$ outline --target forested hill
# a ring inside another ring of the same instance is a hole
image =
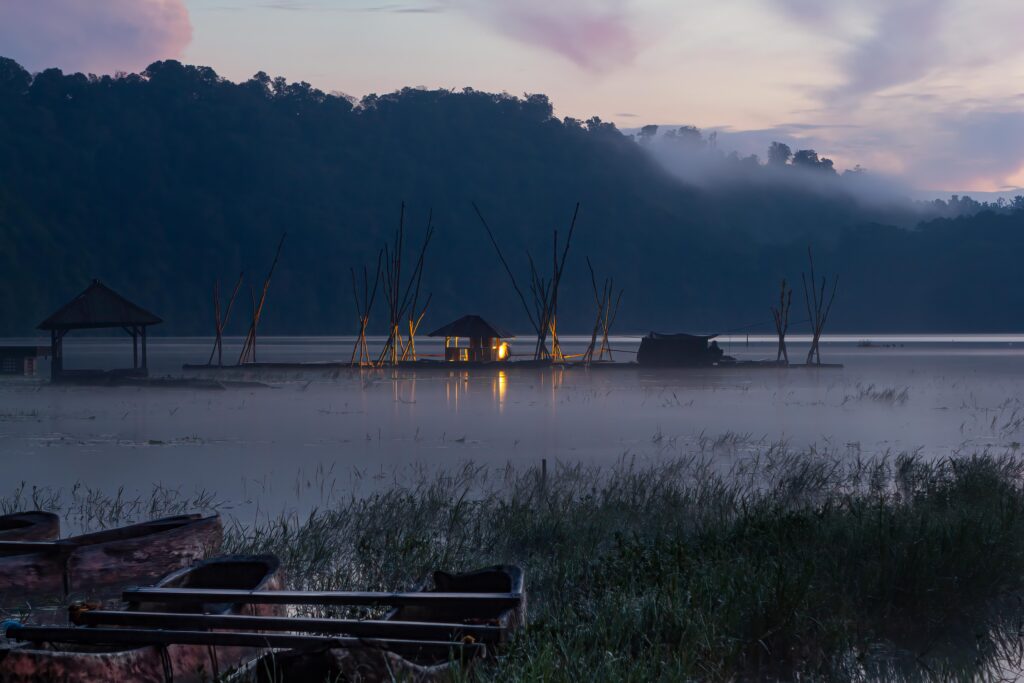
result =
[[[1024,212],[1004,208],[914,225],[935,213],[906,204],[883,206],[862,202],[837,179],[834,191],[815,183],[783,182],[747,172],[713,188],[688,186],[667,174],[635,140],[606,123],[555,118],[547,97],[409,89],[356,101],[260,74],[241,84],[220,79],[212,69],[160,61],[139,75],[93,77],[50,70],[32,76],[11,60],[0,59],[0,334],[23,334],[96,276],[166,319],[160,334],[211,332],[210,290],[216,277],[229,289],[240,270],[258,287],[283,231],[288,234],[280,266],[272,285],[262,328],[268,334],[350,333],[356,328],[348,268],[372,262],[397,225],[400,203],[405,201],[410,261],[432,208],[437,233],[428,255],[423,288],[433,294],[427,328],[467,312],[481,313],[498,325],[526,331],[526,317],[470,205],[477,202],[522,280],[527,279],[526,249],[547,268],[553,227],[564,238],[576,201],[582,206],[560,300],[562,330],[589,332],[594,302],[584,257],[626,289],[617,328],[621,331],[723,331],[765,321],[781,276],[798,282],[808,244],[813,244],[820,269],[842,274],[832,330],[885,331],[1019,330],[1024,324],[1024,282],[1015,274],[1024,249]],[[229,333],[241,333],[245,320],[236,314]]]

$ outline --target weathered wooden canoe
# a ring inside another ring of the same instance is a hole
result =
[[[252,662],[231,680],[258,683],[269,683],[283,681],[360,681],[364,683],[382,683],[394,681],[413,683],[436,683],[454,678],[453,660],[460,656],[454,649],[446,652],[435,648],[426,649],[411,645],[395,645],[367,639],[363,647],[347,648],[327,648],[279,651]],[[454,574],[438,571],[433,574],[433,585],[428,592],[459,593],[517,593],[521,598],[515,606],[474,605],[465,601],[424,605],[404,605],[388,612],[384,619],[393,621],[462,623],[500,626],[507,635],[526,626],[526,597],[523,572],[519,567],[502,565],[462,574]],[[470,666],[473,660],[466,660],[462,666]]]
[[[167,645],[123,646],[47,643],[0,648],[0,683],[27,683],[31,681],[62,681],[68,683],[94,683],[120,681],[139,683],[156,683],[218,680],[222,674],[256,657],[260,651],[252,647],[171,644]],[[257,590],[280,590],[283,582],[277,557],[269,556],[230,556],[211,559],[174,572],[156,583],[161,587]],[[172,610],[213,614],[250,614],[258,616],[281,616],[284,608],[274,605],[207,604],[175,605],[156,603],[127,604],[125,610],[168,612]]]
[[[116,595],[125,584],[152,583],[173,570],[189,566],[198,560],[218,551],[222,540],[222,526],[219,515],[203,516],[194,514],[171,517],[54,541],[0,541],[0,605],[10,607],[46,599],[76,597],[102,598]]]
[[[24,512],[0,516],[0,541],[29,541],[52,540],[58,538],[60,531],[60,520],[58,515],[49,512],[39,511]]]

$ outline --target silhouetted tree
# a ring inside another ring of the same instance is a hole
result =
[[[769,165],[780,166],[788,164],[792,156],[792,149],[787,145],[780,142],[772,142],[767,152],[768,162]]]
[[[835,193],[805,173],[768,173],[754,160],[704,146],[701,158],[714,160],[722,175],[698,190],[665,172],[637,141],[598,119],[559,119],[547,97],[411,88],[353,99],[258,73],[242,84],[224,80],[214,70],[170,61],[153,63],[141,74],[91,76],[47,70],[33,77],[15,62],[0,58],[0,335],[30,334],[41,318],[97,276],[167,320],[160,333],[208,334],[209,284],[227,272],[262,271],[285,226],[289,233],[288,255],[274,277],[272,300],[260,322],[260,333],[357,333],[358,319],[327,312],[343,310],[348,294],[338,284],[338,269],[371,260],[392,231],[391,212],[403,200],[417,213],[435,206],[439,248],[431,251],[422,287],[434,293],[426,326],[476,311],[517,332],[530,329],[511,288],[494,275],[494,260],[469,205],[473,201],[502,228],[502,242],[538,250],[550,243],[551,220],[577,199],[589,208],[580,247],[619,272],[620,285],[639,293],[618,314],[622,330],[730,328],[766,317],[755,293],[778,272],[800,267],[804,245],[812,241],[824,262],[844,273],[844,297],[834,328],[923,330],[1017,329],[1024,300],[1015,256],[1024,251],[1024,199],[1004,205],[963,198],[918,205],[863,204],[837,186]],[[558,327],[568,333],[592,329],[591,284],[584,268],[569,267],[559,296]],[[224,335],[245,334],[245,317],[234,313]],[[387,315],[375,310],[368,334],[384,334]],[[525,253],[509,254],[517,272],[527,269]],[[791,154],[782,145],[769,163],[785,163]]]

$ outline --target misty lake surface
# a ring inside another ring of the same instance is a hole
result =
[[[846,335],[825,338],[822,360],[845,365],[840,369],[717,368],[665,370],[628,369],[382,370],[321,369],[233,373],[221,377],[262,382],[267,386],[235,386],[222,391],[171,388],[50,386],[44,362],[37,378],[0,378],[0,454],[4,474],[0,498],[23,486],[68,491],[75,485],[113,495],[123,487],[124,495],[148,496],[156,485],[188,494],[211,493],[227,513],[245,522],[286,511],[301,513],[393,481],[473,463],[500,468],[581,463],[606,466],[630,459],[642,463],[699,453],[724,467],[783,442],[793,450],[812,449],[853,458],[919,452],[923,457],[1016,450],[1024,439],[1024,335],[892,336]],[[352,338],[260,338],[258,361],[348,361]],[[211,344],[209,339],[155,338],[149,348],[151,376],[204,376],[182,370],[182,364],[206,362]],[[130,343],[121,338],[80,338],[67,342],[68,367],[113,367],[130,364]],[[742,359],[775,359],[774,340],[762,337],[725,337],[720,341],[727,353]],[[633,360],[639,337],[615,337],[616,360]],[[808,341],[796,335],[790,345],[791,360],[802,361]],[[566,353],[580,352],[587,341],[579,337],[565,339]],[[239,339],[229,339],[224,360],[238,358]],[[421,353],[438,353],[439,346],[417,341]],[[519,339],[513,351],[527,354],[530,341]]]

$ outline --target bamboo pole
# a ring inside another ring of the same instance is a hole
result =
[[[54,627],[36,626],[8,626],[6,636],[10,639],[19,641],[105,645],[206,645],[218,647],[284,648],[293,649],[325,647],[330,648],[346,648],[367,647],[367,641],[361,638],[273,633],[150,629]],[[476,653],[482,651],[483,645],[473,643],[395,639],[375,639],[368,644],[389,648],[403,646],[446,651],[453,649]]]
[[[810,287],[805,273],[801,272],[805,303],[812,328],[812,342],[806,358],[806,364],[811,366],[812,362],[821,365],[820,348],[820,339],[835,298],[839,279],[838,275],[833,278],[831,293],[826,303],[825,295],[828,278],[823,276],[819,287],[816,278],[812,249],[808,246],[808,253],[810,276]]]
[[[240,365],[249,362],[255,362],[255,352],[257,328],[262,314],[272,277],[276,269],[287,233],[283,233],[277,247],[273,261],[264,282],[258,304],[256,304],[253,313],[253,318],[241,353],[238,361]]]
[[[240,273],[222,318],[219,293],[220,293],[219,279],[215,280],[214,289],[215,339],[207,365],[212,365],[215,354],[218,359],[218,366],[223,366],[223,332],[226,327],[233,305],[242,284],[244,273]]]
[[[438,592],[383,592],[361,591],[306,591],[286,590],[274,591],[186,588],[139,587],[123,590],[122,597],[125,602],[155,602],[172,604],[189,603],[223,603],[301,605],[390,606],[415,606],[441,605],[476,606],[482,609],[515,607],[521,603],[523,596],[518,593],[496,592],[490,593]]]
[[[342,634],[355,637],[449,640],[459,639],[468,635],[479,641],[495,642],[502,639],[505,630],[500,627],[480,624],[389,620],[224,615],[130,611],[126,610],[87,610],[76,613],[72,620],[78,626],[111,626],[141,628],[182,629],[227,629],[241,631],[286,631],[328,634]]]
[[[788,366],[789,360],[785,339],[788,329],[792,295],[792,288],[788,286],[787,281],[783,278],[781,282],[778,308],[772,305],[771,310],[778,339],[777,357],[776,362],[784,361]]]

